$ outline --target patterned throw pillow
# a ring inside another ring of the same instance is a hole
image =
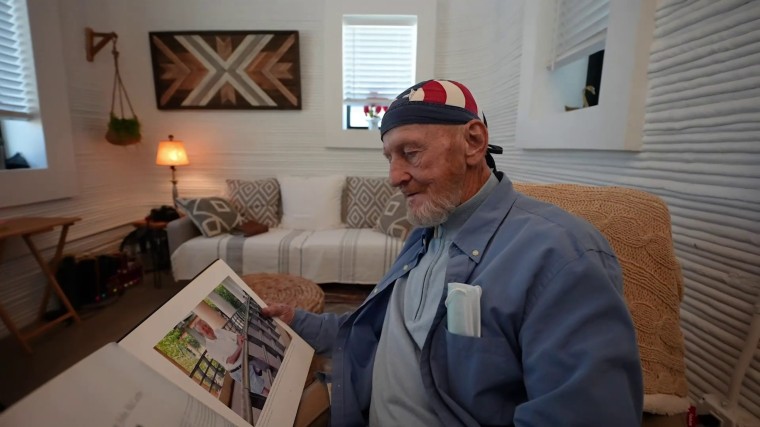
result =
[[[372,228],[377,222],[382,213],[387,201],[394,191],[387,178],[375,177],[355,177],[347,177],[346,202],[346,223],[349,228]]]
[[[228,232],[236,226],[240,222],[240,217],[238,213],[235,209],[226,199],[218,197],[211,197],[207,198],[185,199],[177,199],[177,204],[192,221],[205,237],[211,237]]]
[[[267,178],[253,181],[238,180],[230,179],[226,180],[229,198],[231,203],[242,215],[245,220],[255,220],[269,227],[276,227],[280,221],[280,208],[281,204],[280,193],[280,186],[276,178]]]
[[[407,220],[406,215],[407,211],[405,198],[401,192],[395,192],[388,200],[374,228],[375,230],[400,239],[404,241],[413,227],[411,223]]]

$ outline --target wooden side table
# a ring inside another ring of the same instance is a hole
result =
[[[57,295],[66,310],[64,314],[27,332],[22,332],[17,328],[8,314],[0,304],[0,316],[7,327],[17,338],[28,353],[33,352],[27,341],[66,319],[72,318],[77,322],[81,321],[76,312],[58,283],[54,273],[60,260],[69,227],[81,219],[74,217],[19,217],[0,220],[0,262],[2,262],[2,251],[6,239],[18,236],[22,237],[46,278],[48,283],[39,311],[39,317],[42,321],[50,297],[51,289]],[[30,238],[34,235],[54,230],[57,227],[61,227],[59,238],[55,253],[51,261],[47,263]]]

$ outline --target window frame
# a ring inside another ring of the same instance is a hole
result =
[[[519,104],[517,122],[516,147],[526,149],[567,149],[637,151],[641,149],[647,87],[647,68],[654,29],[656,0],[610,0],[607,33],[599,105],[567,112],[558,103],[555,95],[550,89],[552,85],[551,71],[547,69],[547,52],[550,48],[551,30],[539,24],[546,21],[553,22],[554,4],[553,0],[538,0],[525,3]]]
[[[378,132],[347,128],[345,106],[343,100],[342,47],[343,15],[377,15],[381,16],[398,15],[414,15],[417,19],[417,39],[415,77],[415,82],[434,78],[436,17],[437,13],[437,2],[433,0],[417,0],[413,2],[405,0],[388,0],[381,2],[357,2],[353,0],[327,0],[325,10],[325,42],[324,63],[325,67],[324,102],[324,126],[327,148],[339,148],[382,149]]]
[[[60,66],[66,62],[61,26],[61,11],[59,2],[51,1],[27,1],[27,8],[35,72],[36,90],[40,114],[35,114],[30,121],[13,121],[25,124],[36,129],[33,142],[44,148],[46,163],[45,167],[25,169],[0,170],[0,208],[15,206],[73,197],[79,193],[73,144],[71,116],[67,84],[66,68]],[[11,136],[6,134],[6,145]]]

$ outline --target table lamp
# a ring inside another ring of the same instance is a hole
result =
[[[176,166],[188,165],[189,161],[182,141],[175,141],[173,135],[169,135],[168,140],[160,141],[157,152],[156,161],[156,165],[166,166],[170,166],[172,173],[171,181],[172,185],[172,194],[174,206],[176,207],[176,201],[178,197],[176,174]]]

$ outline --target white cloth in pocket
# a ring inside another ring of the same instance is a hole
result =
[[[466,336],[477,337],[481,337],[480,306],[480,301],[482,290],[480,286],[454,282],[448,283],[448,291],[445,303],[447,308],[447,328],[450,333]]]

